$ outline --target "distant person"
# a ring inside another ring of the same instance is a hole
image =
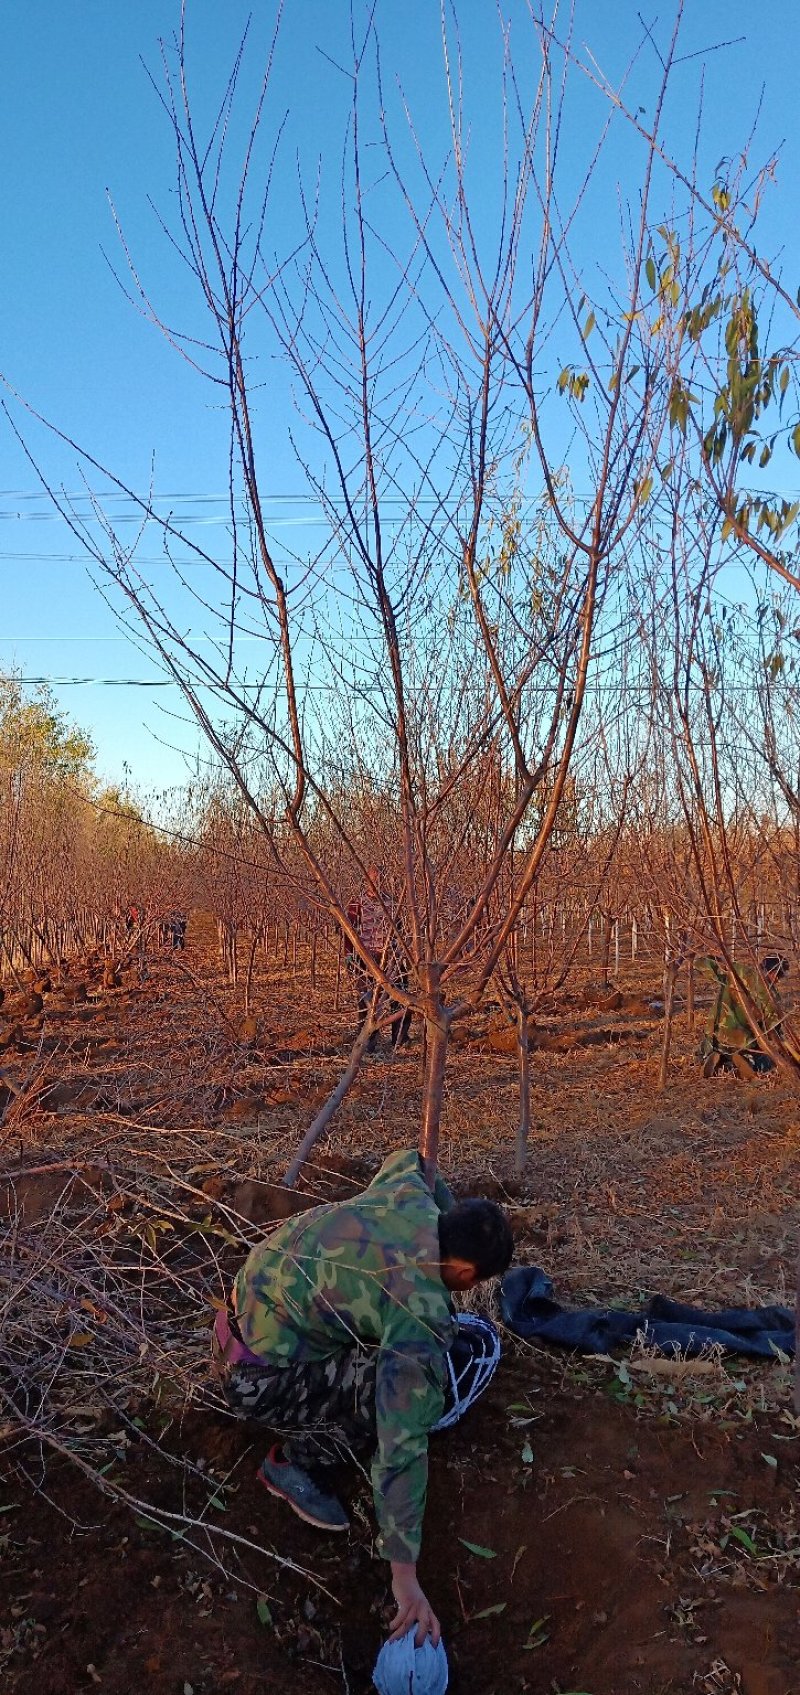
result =
[[[776,985],[788,972],[789,964],[784,955],[770,954],[761,959],[759,969],[746,964],[737,967],[737,974],[758,1009],[757,1021],[752,1023],[744,1008],[737,1000],[728,971],[716,958],[708,957],[696,962],[718,983],[717,993],[699,1056],[704,1059],[703,1074],[707,1079],[720,1070],[732,1070],[745,1080],[774,1069],[774,1060],[760,1045],[759,1032],[780,1034],[781,1004]]]
[[[184,950],[187,925],[186,916],[178,911],[172,911],[159,923],[159,941],[162,946],[170,947],[174,950]]]
[[[349,1521],[340,1501],[323,1485],[324,1470],[350,1450],[373,1451],[371,1474],[380,1556],[389,1562],[397,1612],[391,1627],[396,1639],[416,1625],[419,1645],[428,1632],[437,1643],[441,1628],[416,1574],[426,1496],[429,1432],[453,1423],[487,1385],[500,1355],[495,1328],[473,1313],[456,1318],[451,1297],[507,1270],[514,1249],[511,1227],[501,1207],[489,1199],[455,1200],[440,1178],[431,1193],[417,1152],[401,1151],[389,1156],[366,1189],[349,1200],[322,1205],[282,1223],[251,1251],[234,1284],[227,1310],[216,1314],[212,1357],[230,1410],[281,1433],[258,1470],[259,1481],[307,1523],[327,1532],[347,1530]]]
[[[404,992],[408,986],[408,979],[399,943],[392,927],[393,905],[392,896],[385,884],[382,867],[375,862],[368,867],[364,887],[359,897],[348,905],[348,916],[357,931],[364,948],[383,969],[388,978]],[[375,989],[375,979],[350,948],[350,955],[353,960],[357,986],[359,1018],[362,1024],[367,1017]],[[397,1049],[408,1040],[411,1018],[411,1011],[396,1002],[390,1002],[394,1014],[390,1027],[392,1047]],[[374,1051],[377,1046],[378,1031],[369,1038],[368,1051]]]

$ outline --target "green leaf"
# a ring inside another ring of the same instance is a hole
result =
[[[792,433],[791,440],[792,446],[796,455],[800,458],[800,422],[795,427]]]
[[[669,420],[671,425],[678,428],[685,436],[688,414],[688,396],[686,390],[677,382],[673,387],[669,405]]]
[[[472,1553],[477,1556],[486,1559],[495,1559],[497,1556],[496,1551],[481,1545],[475,1544],[463,1538],[459,1537],[459,1541]]]
[[[489,1606],[472,1616],[474,1620],[477,1620],[499,1615],[506,1609],[507,1603],[503,1601]]]
[[[758,1553],[754,1541],[747,1531],[737,1525],[733,1525],[730,1530],[730,1537],[736,1540],[745,1548],[747,1552],[754,1556]]]
[[[265,1596],[259,1595],[256,1605],[256,1610],[258,1619],[262,1626],[268,1627],[273,1627],[273,1620],[270,1608]]]
[[[583,330],[583,339],[587,340],[596,324],[596,317],[592,310],[588,315],[585,322]]]
[[[656,286],[656,270],[653,258],[649,256],[646,261],[645,266],[645,271],[648,285],[654,293]]]
[[[526,1440],[521,1451],[521,1457],[524,1464],[529,1465],[533,1463],[534,1459],[533,1449],[529,1441]]]
[[[534,1621],[530,1628],[527,1640],[523,1645],[523,1651],[530,1651],[542,1646],[549,1638],[549,1631],[544,1627],[548,1624],[550,1617],[549,1613]]]
[[[773,1469],[777,1469],[778,1462],[775,1456],[762,1451],[762,1457],[766,1464]]]

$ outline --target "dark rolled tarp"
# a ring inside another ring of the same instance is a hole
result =
[[[606,1353],[629,1346],[640,1331],[649,1346],[666,1355],[696,1356],[711,1345],[719,1345],[726,1351],[754,1357],[776,1358],[776,1349],[789,1356],[795,1352],[795,1321],[793,1309],[777,1306],[706,1311],[657,1294],[638,1311],[624,1311],[610,1306],[568,1310],[553,1298],[553,1283],[540,1267],[517,1267],[506,1273],[501,1284],[501,1315],[509,1329],[522,1337],[591,1353]]]

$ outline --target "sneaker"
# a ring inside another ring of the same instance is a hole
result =
[[[304,1522],[326,1531],[342,1531],[349,1529],[349,1520],[339,1501],[321,1490],[307,1473],[287,1459],[278,1457],[280,1451],[274,1445],[258,1470],[257,1478],[272,1495],[285,1501]]]

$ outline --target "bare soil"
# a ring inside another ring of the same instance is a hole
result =
[[[105,989],[89,963],[87,1003],[45,995],[44,1024],[4,1054],[4,1074],[19,1090],[4,1126],[0,1224],[19,1286],[0,1312],[0,1682],[17,1695],[61,1695],[95,1687],[112,1695],[212,1695],[216,1692],[365,1695],[390,1611],[386,1568],[375,1555],[369,1482],[354,1470],[340,1479],[353,1521],[348,1538],[320,1538],[255,1485],[264,1437],[225,1416],[206,1381],[207,1330],[231,1272],[268,1219],[361,1185],[391,1148],[414,1141],[420,1100],[420,1047],[370,1059],[296,1196],[279,1189],[280,1169],[341,1068],[353,1007],[277,968],[258,982],[256,1038],[237,1040],[242,1002],[190,948],[185,960],[154,958],[146,982],[130,972],[119,989]],[[457,1429],[433,1440],[421,1578],[443,1621],[454,1695],[796,1695],[800,1684],[800,1428],[792,1417],[788,1364],[708,1360],[695,1372],[646,1359],[587,1360],[505,1339],[504,1361],[486,1397]],[[523,1180],[512,1173],[517,1071],[496,1016],[487,1016],[455,1043],[449,1065],[441,1165],[457,1191],[495,1193],[511,1207],[521,1260],[545,1265],[564,1300],[637,1303],[658,1290],[710,1306],[788,1299],[794,1275],[800,1159],[797,1101],[783,1080],[701,1079],[695,1055],[699,1035],[678,1023],[670,1085],[659,1097],[657,985],[638,982],[605,1007],[581,996],[554,1006],[536,1033],[531,1160]]]

